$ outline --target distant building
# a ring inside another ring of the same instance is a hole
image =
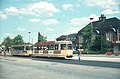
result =
[[[103,40],[111,42],[113,44],[113,48],[114,50],[112,51],[116,52],[120,52],[120,20],[119,19],[115,17],[107,19],[106,18],[104,15],[102,15],[99,17],[99,21],[95,21],[90,23],[82,29],[77,33],[77,39],[75,40],[79,40],[82,39],[82,40],[76,43],[79,45],[83,42],[83,38],[82,35],[85,30],[89,28],[90,28],[91,35],[88,36],[88,40],[85,41],[90,42],[96,37],[95,34],[96,32],[99,36],[100,34],[102,38],[103,36]]]
[[[69,34],[68,36],[68,40],[74,42],[75,42],[76,38],[76,33],[72,33],[74,34]]]
[[[63,41],[68,40],[67,36],[68,38],[68,35],[62,35],[60,36],[55,40],[59,41]]]
[[[75,47],[76,43],[76,33],[72,33],[74,34],[64,35],[62,35],[55,40],[59,41],[72,41],[72,42]]]

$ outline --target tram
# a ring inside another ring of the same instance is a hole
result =
[[[72,42],[70,41],[48,41],[46,42],[39,42],[35,43],[33,50],[33,52],[32,56],[34,57],[38,56],[43,57],[62,57],[63,58],[68,57],[72,57],[73,53],[73,49]]]
[[[12,45],[11,50],[11,55],[16,56],[28,56],[32,55],[32,53],[33,45],[31,44],[22,44],[18,45]]]

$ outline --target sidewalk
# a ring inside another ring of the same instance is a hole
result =
[[[96,61],[101,61],[114,62],[120,62],[120,55],[118,56],[110,55],[112,56],[109,56],[104,54],[102,55],[83,55],[81,56],[81,60],[88,60],[93,61],[91,60]],[[71,58],[65,58],[67,59],[78,60],[78,56],[76,55],[75,55]]]
[[[101,61],[114,62],[120,62],[120,56],[113,56],[99,55],[82,55],[81,58],[81,60],[85,60],[96,61]],[[24,58],[16,57],[6,56],[6,58],[5,58],[1,55],[0,54],[0,59],[2,59],[14,61],[28,61],[32,59],[30,58]],[[75,55],[71,58],[67,58],[65,59],[78,60],[78,56],[76,55]]]
[[[13,61],[30,61],[32,59],[30,58],[22,58],[18,57],[6,56],[5,58],[1,55],[0,54],[0,59],[8,60]]]

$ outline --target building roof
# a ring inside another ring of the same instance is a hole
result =
[[[92,23],[92,24],[94,28],[94,29],[105,30],[110,30],[111,28],[120,29],[120,20],[115,17],[107,19],[106,19],[103,21],[96,21]]]
[[[68,36],[69,38],[74,37],[76,37],[76,33],[72,33],[74,34],[69,34]]]
[[[92,22],[92,27],[93,25],[94,30],[99,30],[102,31],[100,30],[105,31],[109,31],[113,28],[118,29],[120,29],[120,20],[119,19],[115,17],[107,19],[104,17],[103,21],[102,19],[99,19],[99,21],[96,21]],[[85,27],[91,27],[91,23],[88,24],[88,25],[81,29],[78,33],[80,36],[81,34],[84,30],[85,29],[87,28]],[[102,17],[101,16],[101,18],[102,18]]]
[[[69,35],[62,35],[56,39],[58,41],[62,40],[66,40],[68,36]]]

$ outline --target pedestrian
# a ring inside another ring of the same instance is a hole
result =
[[[6,50],[4,50],[3,55],[4,53],[4,59],[6,56]]]
[[[81,53],[79,49],[76,50],[78,54],[78,60],[81,61],[80,57],[81,55]]]

